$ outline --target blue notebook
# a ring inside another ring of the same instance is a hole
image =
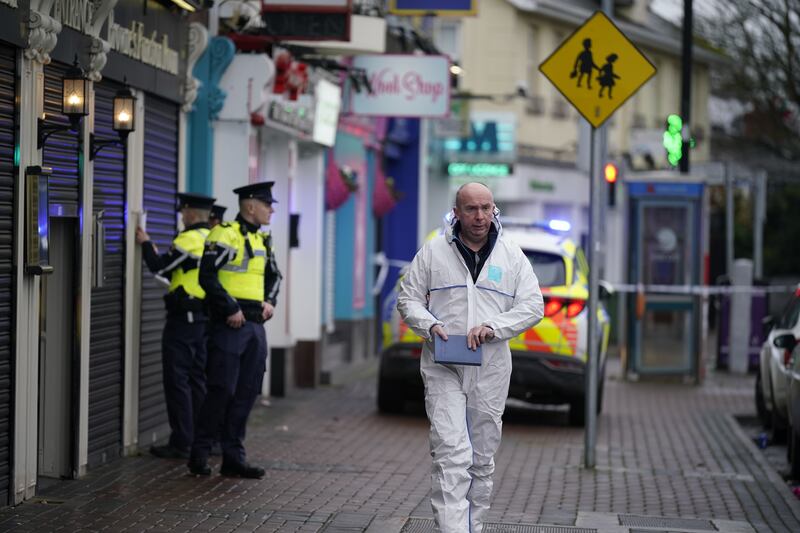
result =
[[[449,335],[447,341],[442,340],[438,335],[434,335],[434,362],[442,364],[454,364],[463,365],[480,366],[482,362],[482,346],[478,346],[477,350],[473,351],[467,346],[467,337],[464,335]]]

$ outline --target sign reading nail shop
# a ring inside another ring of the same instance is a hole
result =
[[[448,115],[450,107],[450,88],[449,59],[445,56],[385,55],[363,55],[354,57],[353,67],[365,69],[371,88],[371,93],[362,87],[360,91],[351,91],[350,112],[361,115],[404,117],[442,117]]]
[[[142,2],[138,0],[120,0],[113,8],[109,8],[109,0],[102,1],[90,0],[55,0],[51,16],[63,25],[84,34],[97,36],[110,44],[110,49],[142,63],[174,75],[179,75],[179,51],[185,31],[178,15],[170,12],[156,2],[147,2],[147,10],[142,10]]]

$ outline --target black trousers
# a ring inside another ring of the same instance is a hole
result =
[[[221,428],[220,441],[223,453],[223,461],[227,463],[244,463],[246,458],[244,446],[247,419],[261,388],[266,367],[267,349],[266,336],[263,324],[248,321],[239,329],[230,328],[225,323],[214,321],[209,324],[209,353],[206,369],[208,390],[199,417],[191,457],[196,460],[206,460]]]
[[[206,322],[189,323],[178,318],[168,317],[162,336],[162,350],[163,382],[169,422],[171,430],[170,445],[178,449],[189,450],[194,438],[195,422],[206,393],[205,369],[207,356]]]

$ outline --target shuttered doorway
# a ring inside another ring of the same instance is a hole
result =
[[[125,201],[125,152],[121,144],[103,147],[94,160],[93,213],[97,230],[102,226],[102,230],[94,233],[102,239],[102,258],[98,252],[95,261],[102,263],[102,283],[93,287],[91,293],[90,373],[89,392],[88,463],[90,468],[120,457],[122,447],[124,340]],[[105,80],[95,86],[95,134],[98,139],[117,139],[118,135],[113,130],[113,97],[122,86]]]
[[[160,253],[167,252],[176,233],[176,198],[178,179],[178,105],[147,94],[145,101],[144,194],[143,207],[147,214],[146,229],[152,241],[156,242]],[[169,429],[162,382],[161,338],[166,316],[163,299],[167,287],[155,280],[153,275],[143,267],[141,314],[139,412],[139,445],[146,446],[169,436]]]
[[[9,503],[10,483],[10,448],[12,429],[12,404],[13,348],[14,284],[13,264],[14,222],[14,163],[15,141],[14,136],[15,94],[15,49],[0,45],[0,506]]]

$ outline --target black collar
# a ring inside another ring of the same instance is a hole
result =
[[[209,223],[205,222],[201,222],[191,225],[184,230],[186,231],[200,229],[204,228],[207,229],[209,228]]]
[[[237,215],[235,220],[240,223],[240,229],[243,235],[247,233],[256,233],[260,228],[260,226],[252,224],[246,220],[242,217],[241,213],[237,214]]]

